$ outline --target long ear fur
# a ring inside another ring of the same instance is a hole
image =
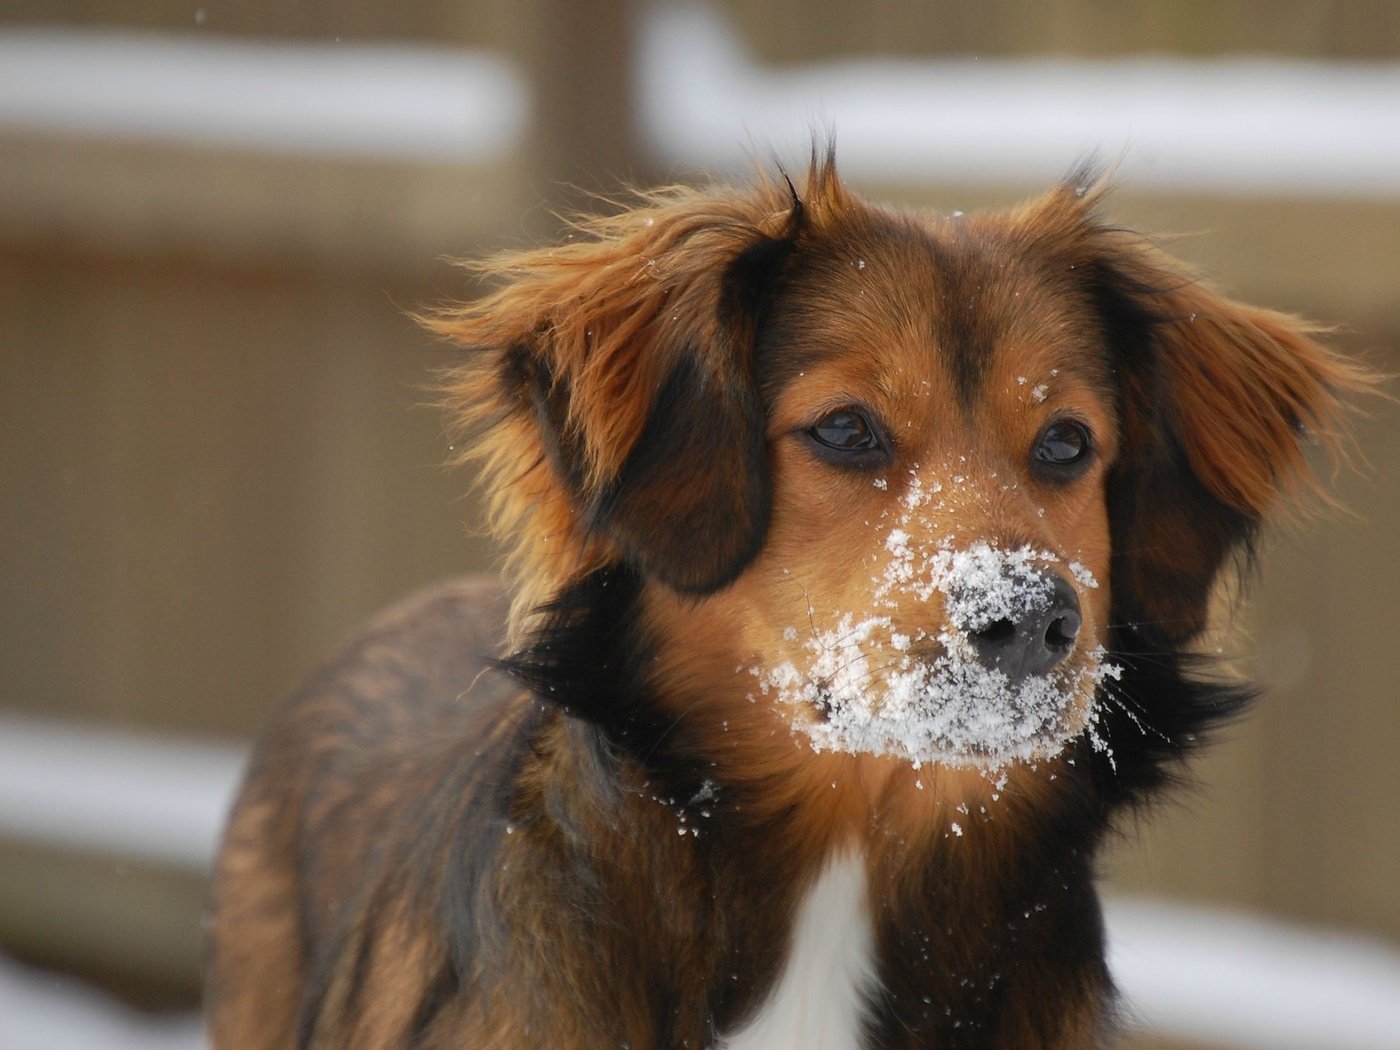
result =
[[[1064,188],[1051,210],[1077,215],[1076,264],[1089,276],[1122,387],[1122,450],[1108,487],[1114,550],[1115,603],[1120,618],[1150,626],[1175,644],[1191,639],[1205,626],[1212,586],[1231,554],[1250,554],[1260,524],[1286,496],[1318,487],[1309,463],[1309,447],[1317,444],[1336,458],[1345,451],[1347,395],[1374,391],[1377,382],[1369,373],[1337,356],[1318,341],[1320,330],[1293,317],[1233,302],[1210,289],[1138,235],[1100,225],[1092,217],[1097,190],[1086,193],[1082,186]]]
[[[496,534],[510,548],[523,603],[536,606],[554,588],[618,560],[682,592],[710,591],[730,581],[759,547],[767,528],[770,498],[764,412],[753,381],[752,347],[766,289],[803,228],[805,208],[785,184],[763,184],[748,193],[675,189],[648,195],[640,208],[578,224],[576,238],[563,246],[507,255],[476,268],[503,287],[472,304],[425,319],[429,326],[470,350],[467,362],[449,376],[446,392],[458,428],[462,460],[481,460]],[[840,190],[829,165],[814,171],[814,190],[832,198]]]

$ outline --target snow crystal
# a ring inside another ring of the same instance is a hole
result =
[[[1103,681],[1119,674],[1100,647],[1082,650],[1052,672],[1013,683],[1003,672],[980,661],[972,636],[998,620],[1018,620],[1047,607],[1054,597],[1047,567],[1062,565],[1083,589],[1097,588],[1098,582],[1086,566],[1028,546],[1006,549],[981,541],[959,547],[950,540],[916,543],[912,530],[927,533],[916,513],[941,486],[925,483],[915,469],[901,504],[905,511],[886,535],[884,571],[873,578],[868,608],[860,615],[845,613],[829,629],[810,628],[798,655],[756,672],[762,693],[793,709],[793,722],[816,750],[898,756],[918,766],[928,761],[1000,771],[1010,762],[1052,757],[1087,726],[1092,741],[1094,712],[1080,710]],[[938,600],[943,615],[927,619],[930,630],[913,629],[901,612]],[[791,627],[783,635],[793,642],[795,631]]]
[[[1095,590],[1099,585],[1097,580],[1089,569],[1078,561],[1069,561],[1067,567],[1078,583],[1083,587]]]
[[[1005,674],[980,662],[969,638],[961,631],[945,631],[935,636],[941,653],[930,661],[893,646],[890,618],[873,617],[856,624],[848,615],[832,630],[810,638],[805,648],[810,658],[803,669],[786,660],[762,677],[762,688],[795,709],[794,722],[818,751],[895,755],[918,765],[928,762],[998,769],[1010,762],[1056,755],[1079,728],[1070,716],[1074,702],[1118,670],[1105,662],[1102,649],[1090,651],[1085,665],[1065,675],[1032,676],[1014,687]]]

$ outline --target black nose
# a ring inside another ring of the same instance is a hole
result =
[[[1080,607],[1075,591],[1066,580],[1054,573],[1047,573],[1048,594],[1044,601],[1034,602],[1014,619],[999,619],[970,633],[980,661],[984,666],[1002,671],[1012,684],[1018,684],[1033,676],[1046,674],[1066,658],[1073,648],[1081,625]]]

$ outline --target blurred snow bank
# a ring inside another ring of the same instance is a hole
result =
[[[684,168],[735,169],[772,147],[786,158],[805,155],[812,130],[835,132],[847,175],[878,182],[986,182],[1024,188],[1056,180],[1087,152],[1122,161],[1119,171],[1136,186],[1227,193],[1394,197],[1400,194],[1400,66],[1237,57],[1208,60],[1133,57],[1111,60],[852,59],[781,68],[760,67],[719,12],[699,3],[655,3],[643,9],[635,73],[635,95],[644,141],[658,160]],[[526,71],[499,55],[407,45],[296,44],[244,41],[198,32],[165,35],[85,30],[0,29],[0,127],[430,162],[479,163],[503,158],[527,137],[530,105]]]
[[[1022,186],[1054,181],[1090,151],[1122,162],[1119,172],[1134,185],[1228,192],[1395,196],[1400,193],[1400,65],[1327,63],[1243,58],[1208,60],[1133,57],[1111,60],[1028,59],[846,60],[771,70],[755,65],[730,27],[704,4],[680,3],[653,7],[640,57],[640,104],[648,137],[668,162],[739,168],[749,163],[746,147],[804,154],[813,128],[834,131],[846,175],[882,181],[949,182],[989,181]]]
[[[1106,903],[1111,968],[1133,1016],[1149,1031],[1251,1050],[1394,1050],[1400,1030],[1400,949],[1378,941],[1282,923],[1266,918],[1159,901],[1114,898]],[[236,787],[244,755],[240,748],[0,715],[0,838],[25,839],[205,870],[211,861],[221,826]],[[198,1027],[190,1018],[158,1023],[134,1015],[79,985],[34,974],[0,961],[0,1046],[1,1050],[198,1048]]]
[[[43,721],[0,713],[0,836],[36,841],[59,847],[129,856],[147,861],[203,870],[210,865],[245,756],[244,749],[233,745],[159,737],[97,726]]]
[[[0,126],[116,137],[131,137],[282,152],[481,163],[502,157],[524,137],[529,100],[522,79],[508,62],[488,53],[398,44],[366,46],[257,42],[203,34],[151,34],[83,29],[9,29],[0,32]]]
[[[1203,1043],[1262,1050],[1391,1050],[1400,1047],[1400,949],[1381,941],[1290,924],[1251,914],[1157,900],[1114,898],[1105,902],[1111,972],[1125,998],[1130,1016],[1145,1029]]]
[[[199,1017],[191,1015],[163,1018],[146,1017],[124,1007],[78,981],[26,968],[0,955],[0,1047],[4,1050],[202,1050],[206,1045]]]

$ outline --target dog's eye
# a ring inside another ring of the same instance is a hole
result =
[[[858,410],[843,408],[830,413],[817,422],[808,432],[825,447],[841,451],[868,451],[879,447],[879,441],[867,419]]]
[[[829,412],[806,430],[805,434],[820,457],[838,466],[864,466],[886,461],[887,445],[877,427],[863,410],[853,406],[846,406]]]
[[[1032,453],[1033,467],[1048,480],[1066,479],[1077,475],[1089,460],[1092,450],[1092,441],[1088,430],[1084,425],[1072,420],[1057,420],[1047,425],[1038,436]]]

